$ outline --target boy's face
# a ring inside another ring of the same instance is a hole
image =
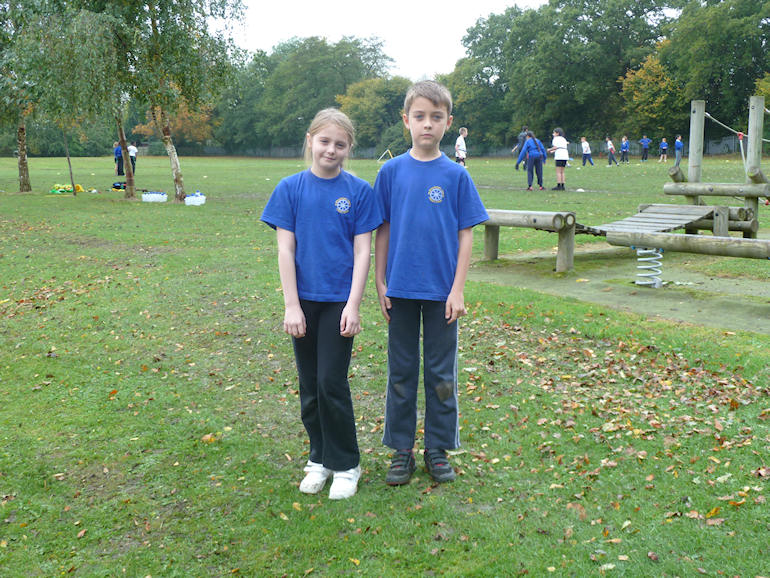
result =
[[[436,151],[446,131],[452,125],[452,117],[445,106],[433,104],[430,100],[424,97],[417,97],[412,103],[408,114],[403,114],[403,120],[411,135],[413,147],[425,152]]]

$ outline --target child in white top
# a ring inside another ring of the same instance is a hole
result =
[[[592,155],[590,145],[585,136],[582,136],[581,139],[582,154],[583,156],[582,161],[582,165],[585,166],[588,161],[592,167],[594,163],[592,159]]]
[[[456,140],[455,149],[456,162],[461,165],[465,167],[465,160],[467,156],[467,151],[466,147],[465,138],[467,136],[468,132],[466,127],[461,127],[459,130],[459,135]]]

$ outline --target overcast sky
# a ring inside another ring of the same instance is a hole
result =
[[[379,37],[384,43],[384,52],[395,61],[391,69],[391,74],[404,76],[414,81],[432,77],[437,73],[448,73],[452,71],[457,60],[465,55],[462,39],[468,29],[481,17],[503,13],[508,6],[517,5],[521,8],[537,8],[547,0],[466,0],[451,2],[415,0],[382,0],[378,1],[338,0],[327,2],[300,0],[242,0],[247,8],[242,27],[236,26],[235,39],[238,45],[248,50],[262,49],[269,53],[274,46],[293,37],[320,36],[335,44],[342,36],[354,36],[360,38]]]

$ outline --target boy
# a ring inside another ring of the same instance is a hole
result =
[[[382,314],[388,323],[388,379],[383,444],[395,450],[385,482],[389,485],[407,485],[415,469],[414,448],[417,419],[417,393],[420,363],[420,323],[422,319],[425,400],[424,437],[426,470],[436,482],[448,482],[456,477],[445,451],[459,447],[457,388],[457,358],[458,318],[466,314],[463,292],[471,257],[472,227],[489,218],[468,172],[441,153],[438,145],[452,122],[452,100],[448,89],[433,81],[421,81],[412,86],[405,97],[403,120],[412,137],[412,149],[387,162],[380,171],[375,182],[375,195],[382,206],[384,222],[378,229],[375,242],[375,277]]]

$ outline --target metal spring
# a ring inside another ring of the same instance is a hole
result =
[[[663,250],[655,248],[636,248],[638,265],[637,266],[637,279],[634,284],[659,288],[663,285],[661,279]]]

